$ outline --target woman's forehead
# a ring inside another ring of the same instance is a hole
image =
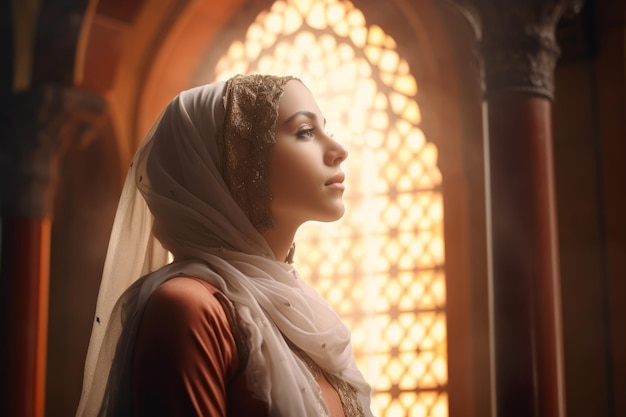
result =
[[[279,103],[277,125],[285,124],[293,117],[299,114],[311,118],[315,118],[318,122],[323,123],[324,118],[318,105],[310,90],[304,84],[298,80],[290,80],[286,85],[282,96]]]

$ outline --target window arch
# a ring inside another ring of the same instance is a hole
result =
[[[357,362],[374,389],[372,408],[377,416],[448,416],[447,387],[445,285],[441,175],[437,166],[437,148],[427,141],[420,127],[420,109],[415,99],[418,87],[407,63],[397,52],[395,40],[376,25],[368,25],[364,14],[348,0],[278,0],[259,14],[246,31],[245,39],[233,41],[214,69],[215,79],[222,80],[239,73],[265,73],[297,75],[311,89],[327,119],[328,129],[351,149],[345,165],[347,190],[345,196],[348,213],[341,221],[329,224],[311,223],[302,227],[297,236],[296,262],[301,273],[333,306],[351,328]]]

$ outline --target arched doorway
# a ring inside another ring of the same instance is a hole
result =
[[[383,233],[363,226],[374,224],[367,221],[354,229],[374,237],[379,233],[377,245],[353,244],[346,238],[340,251],[326,258],[331,262],[314,269],[313,264],[325,256],[319,251],[302,272],[320,270],[319,287],[346,312],[346,294],[351,293],[383,298],[387,316],[396,315],[403,325],[377,321],[382,340],[390,341],[388,349],[396,359],[372,372],[384,379],[394,372],[396,380],[387,380],[381,409],[394,416],[413,410],[440,410],[437,401],[448,401],[441,393],[450,392],[450,409],[472,407],[469,369],[472,361],[469,337],[472,277],[481,273],[480,261],[470,261],[472,253],[481,252],[470,244],[471,234],[481,225],[470,222],[475,201],[482,201],[480,192],[471,197],[464,179],[472,169],[481,171],[480,160],[470,167],[461,152],[463,131],[467,128],[475,134],[480,129],[465,126],[460,111],[476,91],[459,89],[454,53],[442,21],[442,12],[432,1],[410,6],[401,1],[382,6],[374,1],[358,1],[352,7],[362,10],[372,41],[387,49],[395,41],[396,52],[388,54],[399,79],[404,77],[409,90],[396,90],[380,76],[372,77],[379,69],[364,72],[362,82],[367,105],[357,110],[371,117],[373,134],[362,132],[359,141],[369,145],[390,141],[392,146],[379,156],[386,164],[379,184],[388,184],[384,192],[397,200],[392,204],[384,202],[374,216],[367,209],[360,212],[385,223],[390,228]],[[104,0],[95,3],[84,35],[82,86],[97,90],[109,98],[119,153],[117,162],[124,168],[137,144],[167,101],[179,91],[201,82],[210,81],[206,65],[213,53],[230,44],[242,20],[250,24],[263,9],[270,9],[272,2],[223,2],[217,5],[206,2],[159,2],[158,7],[148,7],[145,1],[121,9],[117,2]],[[416,361],[416,352],[410,352],[403,363],[399,339],[418,339],[414,335],[420,332],[448,336],[447,343],[438,345],[439,358],[447,356],[449,367],[447,380],[430,377],[431,397],[421,393],[425,406],[416,399],[425,384],[413,375],[439,367],[438,375],[446,375],[446,366]],[[375,196],[363,201],[368,182],[377,180],[364,175],[358,165],[378,157],[365,146],[352,154],[354,177],[359,178],[351,204],[355,208],[377,204]],[[437,228],[446,239],[406,240],[430,210],[439,221]],[[424,248],[436,250],[425,282],[417,283],[415,279],[417,255]],[[376,265],[345,263],[347,252],[370,261],[384,252],[394,260],[375,273]],[[429,303],[431,319],[407,323],[403,317],[417,317],[393,306],[414,310],[418,299]],[[439,187],[436,181],[421,186],[434,188],[427,197],[420,197],[403,186],[440,176],[445,186]],[[443,282],[442,255],[446,252],[447,312],[442,308]],[[315,92],[324,108],[331,108],[334,102],[327,89]],[[362,311],[346,320],[361,325],[376,316]],[[365,64],[375,69],[365,52],[352,48],[352,58],[360,56]],[[369,336],[357,330],[354,337],[363,341],[363,352],[367,351]],[[368,285],[353,289],[352,278],[364,276]],[[84,310],[91,310],[96,301],[83,298]],[[384,288],[381,283],[389,276],[393,276],[394,284]],[[334,287],[336,274],[344,274],[338,287]],[[402,169],[387,162],[396,159],[403,163]],[[408,216],[414,223],[399,225]],[[103,44],[111,49],[110,55],[103,53]],[[302,237],[314,241],[313,231]],[[407,393],[412,394],[411,400],[400,400]],[[377,108],[377,102],[385,102],[386,108]],[[88,328],[80,332],[88,340]],[[431,161],[426,170],[423,158]],[[394,117],[382,115],[389,109]],[[342,130],[333,128],[338,136],[343,134]],[[429,169],[434,175],[420,175]],[[365,81],[368,77],[377,79],[372,83]],[[390,244],[389,233],[396,235]],[[305,35],[298,42],[308,42]],[[94,68],[101,68],[96,78]],[[410,180],[402,180],[408,173]]]

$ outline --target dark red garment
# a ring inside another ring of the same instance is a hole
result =
[[[176,277],[163,284],[151,295],[142,318],[135,345],[132,380],[133,397],[136,416],[219,417],[248,417],[267,416],[267,404],[253,398],[246,386],[245,369],[239,369],[246,359],[240,357],[242,339],[237,334],[231,312],[223,294],[215,287],[200,279],[188,277]],[[329,407],[332,417],[345,417],[338,394],[322,375],[318,382]]]

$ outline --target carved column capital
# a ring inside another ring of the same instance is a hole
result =
[[[58,160],[69,147],[85,146],[94,138],[106,119],[107,104],[104,98],[96,94],[67,87],[51,86],[47,85],[16,94],[13,98],[12,106],[7,115],[6,130],[0,139],[0,182],[1,190],[0,195],[2,212],[29,217],[44,217],[51,216],[58,173]]]
[[[475,30],[478,40],[478,51],[483,65],[483,89],[485,96],[508,90],[525,92],[542,96],[552,99],[554,92],[554,72],[560,51],[555,38],[556,27],[563,14],[569,10],[579,11],[584,0],[452,0],[462,12]]]

